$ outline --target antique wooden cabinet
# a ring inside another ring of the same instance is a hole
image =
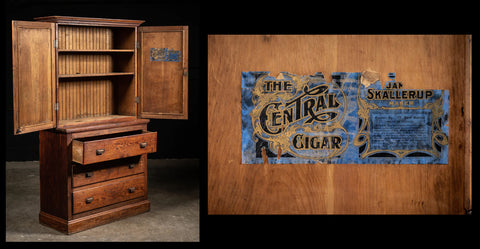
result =
[[[41,204],[40,223],[44,224],[66,233],[73,233],[129,216],[148,211],[151,207],[147,195],[147,154],[156,151],[157,133],[147,131],[148,118],[161,119],[187,119],[188,73],[188,26],[139,27],[144,21],[115,19],[50,16],[37,18],[33,21],[12,21],[14,134],[23,134],[40,130],[40,200]]]

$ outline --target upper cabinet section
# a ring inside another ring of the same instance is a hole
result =
[[[188,119],[188,26],[160,26],[158,27],[139,27],[139,38],[140,48],[138,61],[139,67],[139,92],[140,100],[139,113],[142,118],[166,119]]]
[[[20,134],[47,129],[55,127],[56,113],[54,109],[56,93],[55,82],[55,51],[54,47],[55,33],[54,24],[42,22],[12,21],[13,81],[13,97],[14,119],[14,134]]]
[[[133,120],[138,118],[173,119],[187,119],[188,113],[188,26],[139,27],[144,21],[134,20],[57,16],[37,17],[34,22],[22,21],[12,21],[13,58],[14,134],[20,134],[53,128],[62,129],[69,127]]]

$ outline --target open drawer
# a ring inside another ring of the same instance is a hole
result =
[[[72,141],[72,161],[81,164],[88,164],[123,158],[140,155],[143,154],[156,152],[156,140],[157,134],[156,132],[142,131],[137,131],[139,132],[122,133],[114,135],[93,137],[82,138],[76,139]]]

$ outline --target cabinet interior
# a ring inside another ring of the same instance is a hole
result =
[[[136,73],[135,50],[136,32],[135,28],[125,27],[110,27],[58,25],[58,69],[58,118],[60,126],[89,120],[110,119],[127,116],[136,116]]]

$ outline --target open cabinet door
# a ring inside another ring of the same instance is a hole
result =
[[[55,109],[56,88],[55,79],[55,50],[54,46],[55,34],[55,24],[42,22],[12,21],[12,49],[13,59],[12,63],[13,69],[13,98],[14,120],[14,135],[47,129],[55,127],[56,114]]]
[[[159,26],[157,27],[139,27],[139,42],[140,46],[138,54],[138,71],[139,81],[138,95],[140,100],[138,113],[142,118],[165,119],[188,119],[188,26]]]

